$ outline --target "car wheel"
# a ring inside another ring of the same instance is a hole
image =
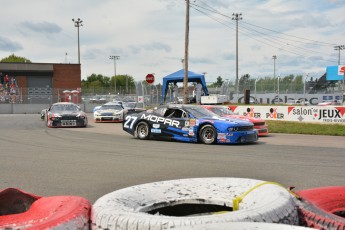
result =
[[[194,178],[155,182],[128,187],[107,194],[97,200],[92,207],[92,230],[117,229],[165,229],[196,226],[205,223],[213,224],[220,223],[226,223],[231,225],[232,222],[258,222],[281,223],[296,225],[298,224],[298,215],[295,203],[295,197],[290,194],[288,190],[280,186],[273,184],[267,184],[260,186],[264,181],[242,178],[232,178],[221,177],[217,178]],[[233,210],[234,204],[233,199],[241,195],[243,199],[239,205],[237,210]]]
[[[150,138],[149,137],[150,132],[148,124],[145,122],[139,122],[136,127],[136,134],[138,138],[142,140]]]
[[[216,135],[217,135],[215,128],[211,125],[204,125],[199,132],[199,139],[205,144],[211,144],[215,143],[216,139]]]

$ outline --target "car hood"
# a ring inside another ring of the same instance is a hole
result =
[[[59,116],[70,115],[75,116],[84,114],[83,112],[79,112],[67,111],[62,111],[58,112],[51,112],[49,113],[55,116]]]
[[[209,121],[213,122],[228,123],[229,125],[240,126],[252,126],[253,124],[252,122],[244,120],[232,118],[224,117],[211,117],[207,118],[207,117],[205,118],[199,118],[200,122],[205,122]]]
[[[249,121],[254,123],[255,121],[255,123],[258,122],[264,122],[264,120],[251,117],[240,115],[223,115],[222,117],[230,118],[231,120],[231,118],[234,119],[240,119]]]
[[[109,112],[107,113],[121,112],[122,110],[108,109],[102,110],[100,109],[94,112],[102,113],[106,113]]]

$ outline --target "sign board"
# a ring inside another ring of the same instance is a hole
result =
[[[337,66],[328,66],[326,70],[326,79],[329,80],[343,80],[344,78],[345,65],[341,65]]]
[[[154,82],[155,78],[153,74],[147,74],[146,78],[146,82],[149,84],[152,84]]]
[[[138,103],[143,103],[144,101],[144,97],[142,96],[138,96]]]
[[[234,106],[230,105],[229,107],[232,111],[241,115],[268,120],[273,120],[290,121],[301,122],[326,123],[341,124],[345,124],[345,106],[278,106],[274,105],[268,106]]]

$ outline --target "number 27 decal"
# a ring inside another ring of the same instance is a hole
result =
[[[128,116],[124,119],[126,119],[124,125],[125,128],[129,128],[132,129],[134,124],[137,119],[137,117],[132,116]]]

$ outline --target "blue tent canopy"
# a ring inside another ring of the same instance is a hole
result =
[[[165,100],[168,89],[169,83],[174,82],[183,82],[184,80],[184,69],[182,69],[167,76],[163,78],[162,95],[162,102],[166,101]],[[195,73],[191,71],[188,71],[188,82],[196,82],[200,81],[201,85],[202,83],[203,90],[206,95],[208,95],[208,90],[206,85],[205,76],[201,74]]]

